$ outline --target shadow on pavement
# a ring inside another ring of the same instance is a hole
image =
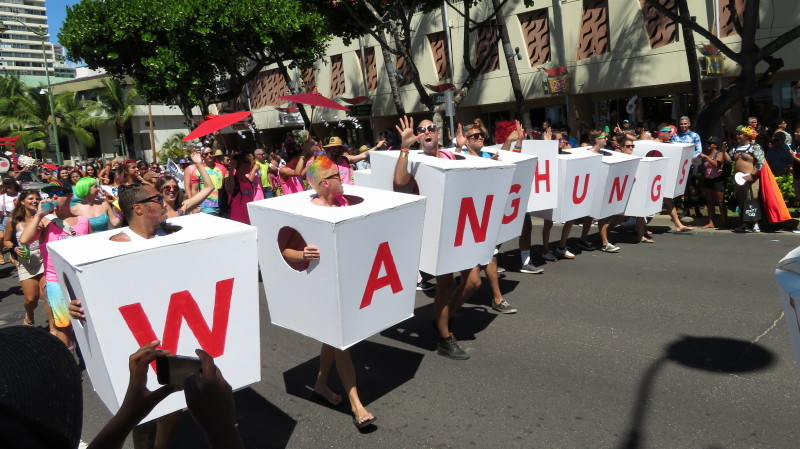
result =
[[[250,448],[266,448],[283,449],[287,447],[290,438],[296,425],[296,421],[268,401],[261,395],[251,388],[245,388],[234,393],[238,430],[245,447]],[[174,432],[170,447],[174,449],[204,448],[209,447],[202,430],[188,412],[183,412],[179,423]]]
[[[437,332],[433,325],[433,304],[428,304],[415,309],[414,316],[389,329],[384,330],[380,335],[427,351],[435,351],[437,347]],[[481,298],[481,303],[487,305],[469,306],[461,307],[455,315],[451,329],[458,341],[475,340],[476,334],[486,329],[497,316],[488,305],[491,297],[490,291],[487,284],[477,291],[469,301],[474,301],[474,297]],[[488,296],[480,296],[484,288],[489,292]],[[507,281],[516,285],[517,281]],[[503,286],[501,279],[501,291]]]
[[[351,355],[356,374],[356,380],[360,399],[365,406],[395,389],[414,378],[424,355],[419,353],[364,340],[351,348]],[[323,401],[317,400],[313,394],[313,386],[316,379],[319,366],[319,356],[282,373],[287,394],[318,403],[323,406],[338,410],[349,415],[350,410],[346,400],[336,408]],[[343,390],[334,366],[329,381],[332,390],[342,395]]]
[[[752,372],[765,369],[774,363],[775,355],[770,351],[757,344],[741,340],[717,337],[699,337],[685,336],[680,340],[674,341],[666,347],[664,353],[651,364],[646,371],[639,386],[636,402],[631,413],[631,424],[625,435],[625,440],[619,445],[620,449],[638,449],[646,447],[644,443],[645,423],[647,416],[647,407],[657,378],[661,369],[670,361],[696,369],[723,374]]]

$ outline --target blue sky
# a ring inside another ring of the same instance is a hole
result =
[[[80,2],[78,0],[46,0],[45,6],[47,7],[48,21],[51,37],[51,42],[58,43],[57,36],[61,28],[61,25],[64,20],[66,13],[66,7],[69,5],[73,5]]]

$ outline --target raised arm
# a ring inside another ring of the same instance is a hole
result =
[[[192,161],[200,174],[202,178],[204,188],[192,196],[185,199],[181,207],[185,213],[192,210],[202,203],[215,189],[213,182],[210,176],[206,170],[202,169],[202,158],[199,153],[194,152],[191,156]]]

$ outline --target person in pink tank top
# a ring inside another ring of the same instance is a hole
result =
[[[356,386],[355,371],[349,349],[340,350],[323,343],[320,354],[320,365],[314,388],[314,395],[332,406],[338,406],[343,400],[342,395],[333,392],[328,384],[328,377],[335,363],[339,377],[347,395],[353,416],[352,422],[359,429],[372,425],[376,419],[363,405],[360,400]],[[339,169],[329,157],[322,155],[316,157],[313,163],[308,166],[306,177],[309,184],[318,193],[311,200],[313,204],[323,207],[344,207],[349,205],[344,194]],[[288,263],[307,269],[309,260],[320,260],[320,252],[316,246],[306,246],[302,236],[296,231],[292,230],[286,237],[286,242],[282,255]]]
[[[288,161],[285,165],[277,170],[283,196],[284,195],[301,192],[305,190],[303,183],[303,178],[306,168],[306,161],[311,158],[308,154],[310,150],[316,143],[310,136],[303,144],[299,150],[296,145],[287,146],[286,160]]]
[[[55,330],[55,335],[66,345],[69,350],[74,352],[75,346],[74,335],[67,306],[67,301],[64,297],[48,248],[49,243],[68,238],[89,234],[91,231],[89,221],[86,217],[76,216],[71,212],[70,205],[73,194],[71,188],[55,185],[51,185],[40,190],[50,195],[50,199],[40,202],[33,221],[25,228],[19,238],[19,242],[23,244],[31,244],[36,238],[37,229],[41,221],[44,227],[44,236],[40,245],[40,249],[44,266],[45,288],[48,303],[52,311]]]

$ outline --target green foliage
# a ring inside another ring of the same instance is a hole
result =
[[[187,158],[190,152],[190,145],[186,142],[181,141],[187,135],[184,133],[176,133],[165,141],[158,153],[158,157],[159,163],[163,165],[166,164],[168,159],[171,159],[176,162],[181,159]]]
[[[324,32],[324,18],[301,0],[255,0],[248,2],[231,2],[224,0],[171,0],[166,2],[154,0],[84,0],[69,8],[59,38],[67,50],[69,59],[84,61],[90,68],[103,68],[115,77],[130,76],[143,96],[150,102],[177,103],[187,115],[192,106],[208,104],[233,98],[239,95],[244,84],[266,66],[277,60],[286,60],[298,65],[309,65],[323,55],[328,37]],[[221,88],[219,80],[228,80],[228,89]]]
[[[791,174],[789,174],[778,176],[775,177],[780,191],[782,195],[787,206],[793,205],[797,205],[797,199],[794,191],[793,182],[793,177]]]

